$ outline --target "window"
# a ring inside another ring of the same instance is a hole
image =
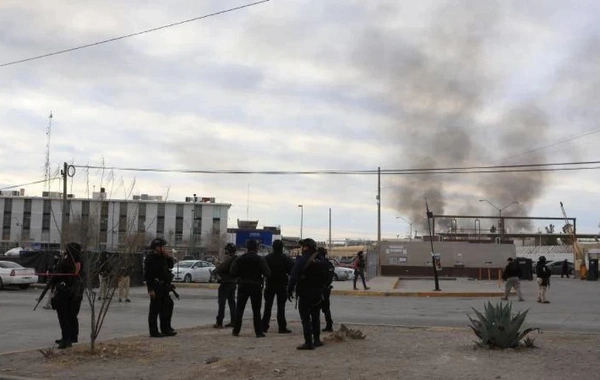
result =
[[[138,206],[138,232],[145,232],[146,207],[146,203],[139,203]]]
[[[181,268],[189,268],[195,263],[191,261],[181,261],[183,262],[179,262],[174,266]]]
[[[8,198],[6,199],[5,200],[4,213],[12,213],[12,199]]]
[[[127,214],[128,205],[127,202],[120,202],[119,207],[119,221],[118,230],[120,235],[126,233],[128,229],[128,225]],[[119,238],[119,242],[121,243],[121,238]]]
[[[176,242],[177,244],[181,243],[181,239],[178,243],[178,234],[180,237],[183,233],[183,221],[184,209],[183,204],[178,204],[176,208],[175,232],[176,236]]]
[[[51,206],[51,201],[49,200],[44,200],[43,203],[42,227],[42,232],[49,232],[50,228],[51,212],[52,211]]]
[[[213,218],[213,220],[212,233],[216,235],[220,235],[220,219],[218,218]]]
[[[165,218],[165,204],[163,203],[159,203],[158,205],[157,218],[157,227],[156,231],[158,237],[163,237],[164,239]]]

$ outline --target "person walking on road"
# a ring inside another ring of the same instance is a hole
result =
[[[537,282],[539,287],[538,294],[537,303],[550,303],[546,298],[546,292],[550,285],[550,279],[551,273],[550,269],[546,265],[546,260],[545,256],[541,256],[538,261],[536,267]]]
[[[273,252],[267,255],[265,258],[271,272],[271,276],[267,279],[264,294],[265,304],[262,321],[263,332],[268,332],[270,326],[270,322],[273,303],[275,298],[277,299],[277,316],[278,332],[281,334],[291,333],[292,331],[287,328],[287,323],[285,315],[285,305],[287,301],[287,291],[288,279],[294,264],[292,260],[283,253],[283,242],[278,239],[272,243]]]
[[[561,278],[562,278],[566,275],[567,278],[571,278],[569,276],[569,268],[568,261],[566,258],[561,265]]]
[[[517,293],[518,299],[520,302],[524,301],[521,290],[520,284],[520,280],[522,276],[522,272],[520,267],[518,263],[511,258],[507,258],[508,263],[503,272],[502,277],[505,282],[505,290],[503,300],[507,301],[509,296],[510,291],[513,287]]]
[[[252,239],[246,243],[247,252],[236,259],[231,266],[231,275],[238,278],[237,303],[234,326],[232,333],[233,336],[239,336],[245,307],[249,298],[251,302],[255,334],[257,338],[261,338],[265,336],[262,330],[261,311],[262,297],[262,288],[265,276],[267,279],[271,273],[269,268],[264,258],[258,255],[258,243]]]
[[[225,257],[223,261],[219,263],[215,270],[218,280],[220,284],[218,290],[218,311],[215,324],[212,326],[215,328],[232,327],[235,319],[236,303],[235,298],[236,282],[236,278],[231,275],[230,272],[232,264],[236,257],[236,253],[237,247],[232,243],[228,243],[225,247]],[[228,304],[230,313],[230,323],[223,326],[223,321],[225,313],[226,302]]]
[[[152,251],[146,258],[145,265],[145,272],[144,277],[146,282],[150,303],[148,318],[149,332],[151,337],[158,338],[177,335],[175,331],[171,326],[171,320],[173,309],[173,301],[169,294],[172,288],[171,282],[172,278],[171,268],[173,268],[174,261],[173,257],[168,254],[166,250],[167,241],[161,238],[156,238],[151,243],[150,247]],[[157,323],[157,316],[160,321],[160,332]]]
[[[361,277],[364,289],[365,290],[371,289],[366,285],[365,276],[364,272],[366,268],[366,263],[364,258],[363,251],[359,251],[355,259],[353,265],[354,271],[353,290],[359,290],[356,286],[357,280],[359,276]]]

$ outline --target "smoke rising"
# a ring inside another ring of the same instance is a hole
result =
[[[397,126],[388,134],[398,145],[398,156],[387,163],[396,168],[429,168],[455,166],[488,165],[508,152],[518,152],[529,149],[543,139],[549,127],[546,116],[536,102],[530,99],[508,101],[503,93],[507,85],[506,70],[493,58],[492,49],[502,34],[503,20],[512,16],[501,9],[501,4],[492,2],[469,2],[468,6],[452,2],[453,6],[444,6],[433,13],[430,24],[423,28],[417,37],[409,38],[403,31],[380,25],[372,25],[367,28],[366,37],[357,48],[357,64],[374,81],[382,85],[385,101],[390,102],[396,110]],[[398,187],[395,201],[398,211],[422,228],[426,225],[424,203],[425,196],[434,214],[475,210],[487,215],[496,215],[497,211],[488,204],[479,204],[478,199],[485,198],[501,208],[514,201],[521,202],[508,208],[502,215],[526,215],[533,203],[542,193],[547,176],[544,172],[526,173],[471,175],[410,175],[395,179]],[[545,151],[540,151],[521,159],[527,162],[546,162]],[[470,188],[472,193],[451,193],[450,188],[459,185]],[[449,220],[440,220],[439,227],[448,227]],[[529,224],[525,222],[512,227],[527,228]]]

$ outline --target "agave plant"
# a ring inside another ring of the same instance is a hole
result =
[[[520,342],[526,335],[535,330],[539,331],[539,328],[528,328],[520,332],[520,330],[529,310],[519,312],[514,316],[512,316],[512,307],[510,303],[505,304],[499,303],[495,306],[488,302],[484,309],[484,314],[472,308],[477,317],[477,320],[468,316],[471,322],[470,327],[479,339],[476,343],[481,346],[504,349],[507,348],[516,348]]]

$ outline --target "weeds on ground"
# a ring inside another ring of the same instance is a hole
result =
[[[361,331],[357,329],[352,329],[343,324],[342,323],[339,329],[328,336],[324,338],[325,340],[342,342],[346,340],[347,338],[352,339],[358,339],[362,340],[366,338],[366,335]]]

